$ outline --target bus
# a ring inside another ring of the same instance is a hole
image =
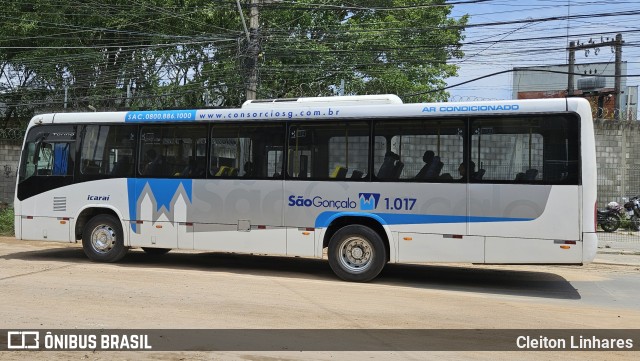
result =
[[[395,95],[372,95],[247,101],[241,108],[41,114],[30,121],[23,145],[14,203],[16,239],[81,243],[85,253],[92,261],[117,262],[133,247],[157,255],[175,249],[320,258],[326,259],[337,276],[345,280],[364,282],[374,279],[387,263],[560,264],[581,265],[592,261],[597,250],[596,221],[596,158],[593,126],[589,102],[579,98],[446,103],[404,103]]]

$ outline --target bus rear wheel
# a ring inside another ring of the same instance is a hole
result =
[[[85,225],[82,236],[83,249],[88,258],[97,262],[116,262],[122,259],[126,254],[128,249],[124,244],[123,233],[121,224],[117,218],[111,215],[101,214],[94,217]]]
[[[387,255],[383,240],[378,233],[365,226],[359,225],[348,225],[338,230],[332,237],[329,243],[328,254],[329,263],[332,269],[337,276],[346,281],[363,282],[369,281],[376,277],[381,271],[386,263]]]

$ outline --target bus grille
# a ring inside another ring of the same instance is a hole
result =
[[[66,211],[66,197],[53,197],[53,211]]]

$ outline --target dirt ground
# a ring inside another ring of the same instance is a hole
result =
[[[175,252],[159,257],[152,257],[133,249],[122,262],[114,264],[93,263],[86,259],[80,246],[75,244],[18,241],[9,237],[0,237],[0,329],[355,329],[622,329],[634,329],[640,325],[639,281],[640,271],[633,267],[594,264],[582,267],[544,266],[389,265],[378,279],[366,284],[342,282],[333,275],[325,261],[294,258],[266,257],[213,253]],[[540,360],[554,358],[573,360],[596,359],[629,360],[638,358],[638,352],[410,352],[399,351],[361,352],[357,351],[277,352],[11,352],[0,352],[0,360],[40,359],[45,360],[295,360],[381,359],[416,360],[439,358],[459,360]]]

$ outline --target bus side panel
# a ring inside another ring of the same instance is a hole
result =
[[[399,233],[399,262],[458,262],[481,263],[485,262],[484,255],[484,237],[479,236],[459,235],[426,234],[414,233]]]
[[[471,184],[470,189],[470,211],[469,234],[499,237],[518,238],[580,240],[580,197],[579,186],[556,186]]]
[[[252,254],[286,255],[286,241],[287,233],[284,227],[271,227],[267,229],[259,229],[255,228],[248,231],[238,231],[238,225],[194,224],[194,249],[201,250],[223,252],[234,252]],[[311,244],[313,244],[313,236],[310,236]]]
[[[564,244],[563,240],[541,239],[505,238],[499,237],[486,237],[485,251],[486,255],[485,263],[492,263],[523,264],[582,264],[582,242],[575,242],[575,244]]]
[[[316,246],[315,232],[314,228],[306,228],[302,227],[300,228],[287,228],[287,255],[293,256],[312,257],[316,256],[315,252]]]
[[[122,215],[126,220],[127,208],[127,187],[125,179],[107,179],[95,181],[79,183],[59,188],[33,196],[22,201],[20,209],[22,210],[19,221],[22,229],[21,238],[27,240],[39,240],[69,242],[75,242],[75,225],[78,217],[84,209],[95,208],[104,208]],[[128,221],[123,224],[123,231],[125,239],[125,244],[128,244]]]
[[[24,239],[45,241],[72,242],[70,235],[70,221],[62,219],[67,217],[56,218],[48,217],[41,217],[35,216],[31,218],[22,217],[22,227],[24,231],[22,235]]]
[[[329,227],[336,219],[344,217],[361,217],[370,218],[381,224],[388,232],[384,235],[389,241],[391,262],[402,261],[415,256],[413,247],[426,250],[430,247],[422,236],[416,238],[412,245],[403,244],[401,238],[396,243],[393,238],[398,232],[409,233],[440,234],[440,244],[436,247],[443,251],[455,247],[450,238],[443,238],[441,234],[450,235],[466,235],[467,225],[467,217],[466,184],[405,183],[400,186],[396,183],[374,182],[354,182],[290,181],[285,183],[285,226],[292,228],[310,228],[323,229]],[[474,259],[483,258],[483,243],[481,239],[475,239],[478,244],[478,253],[474,255]],[[322,255],[323,239],[318,239],[315,255]],[[456,262],[461,258],[448,258],[440,261]],[[324,230],[318,235],[325,235]]]
[[[23,155],[26,143],[26,137],[22,141],[21,154],[19,164],[15,179],[14,198],[13,206],[14,208],[14,221],[15,239],[23,239],[21,230],[22,228],[22,202],[18,198],[18,189],[17,185],[20,179],[21,169],[23,162]]]
[[[136,247],[143,247],[178,248],[178,222],[187,210],[185,204],[189,203],[190,181],[167,179],[129,179],[127,186],[129,197],[130,217],[136,222],[131,222],[130,233],[130,245]]]
[[[187,205],[185,222],[193,223],[193,249],[200,250],[282,255],[287,254],[286,238],[288,234],[283,226],[282,203],[283,181],[278,180],[214,179],[193,181],[193,190],[191,202]],[[313,246],[313,234],[310,239]]]
[[[598,241],[596,230],[595,210],[597,198],[597,171],[595,141],[593,122],[590,105],[587,100],[576,98],[567,99],[568,109],[579,114],[581,121],[581,169],[582,183],[581,192],[582,200],[581,205],[583,241],[583,263],[591,262],[595,257],[597,251]]]
[[[20,218],[21,239],[30,240],[68,242],[73,241],[70,236],[70,226],[72,215],[71,209],[68,205],[68,197],[69,187],[63,187],[34,196],[24,200],[21,203],[22,214]]]
[[[16,186],[14,192],[14,201],[13,205],[14,209],[14,221],[15,239],[22,239],[22,235],[21,231],[22,227],[22,202],[18,199],[17,194],[17,183],[20,176],[16,176]],[[18,170],[17,174],[21,173]],[[23,146],[24,149],[24,143]]]
[[[499,207],[505,216],[514,219],[527,218],[531,220],[507,222],[469,222],[470,233],[486,235],[485,244],[485,263],[582,263],[582,244],[580,240],[580,186],[529,186],[508,186],[515,189],[522,196],[509,202],[505,202]],[[488,198],[483,198],[479,194],[491,194],[487,191],[482,193],[481,188],[490,186],[473,185],[477,192],[473,192],[474,197],[471,202],[479,202],[489,209],[492,205]],[[545,202],[541,202],[536,191],[536,187],[548,188],[549,192]],[[502,190],[507,191],[507,186],[501,186]],[[565,244],[567,240],[576,244]],[[538,218],[534,215],[541,212]]]
[[[18,211],[16,211],[16,213],[14,216],[14,222],[15,238],[18,239],[22,239],[21,226],[21,215],[18,214]]]
[[[584,232],[583,235],[583,263],[591,263],[594,259],[597,253],[598,240],[596,232]]]

